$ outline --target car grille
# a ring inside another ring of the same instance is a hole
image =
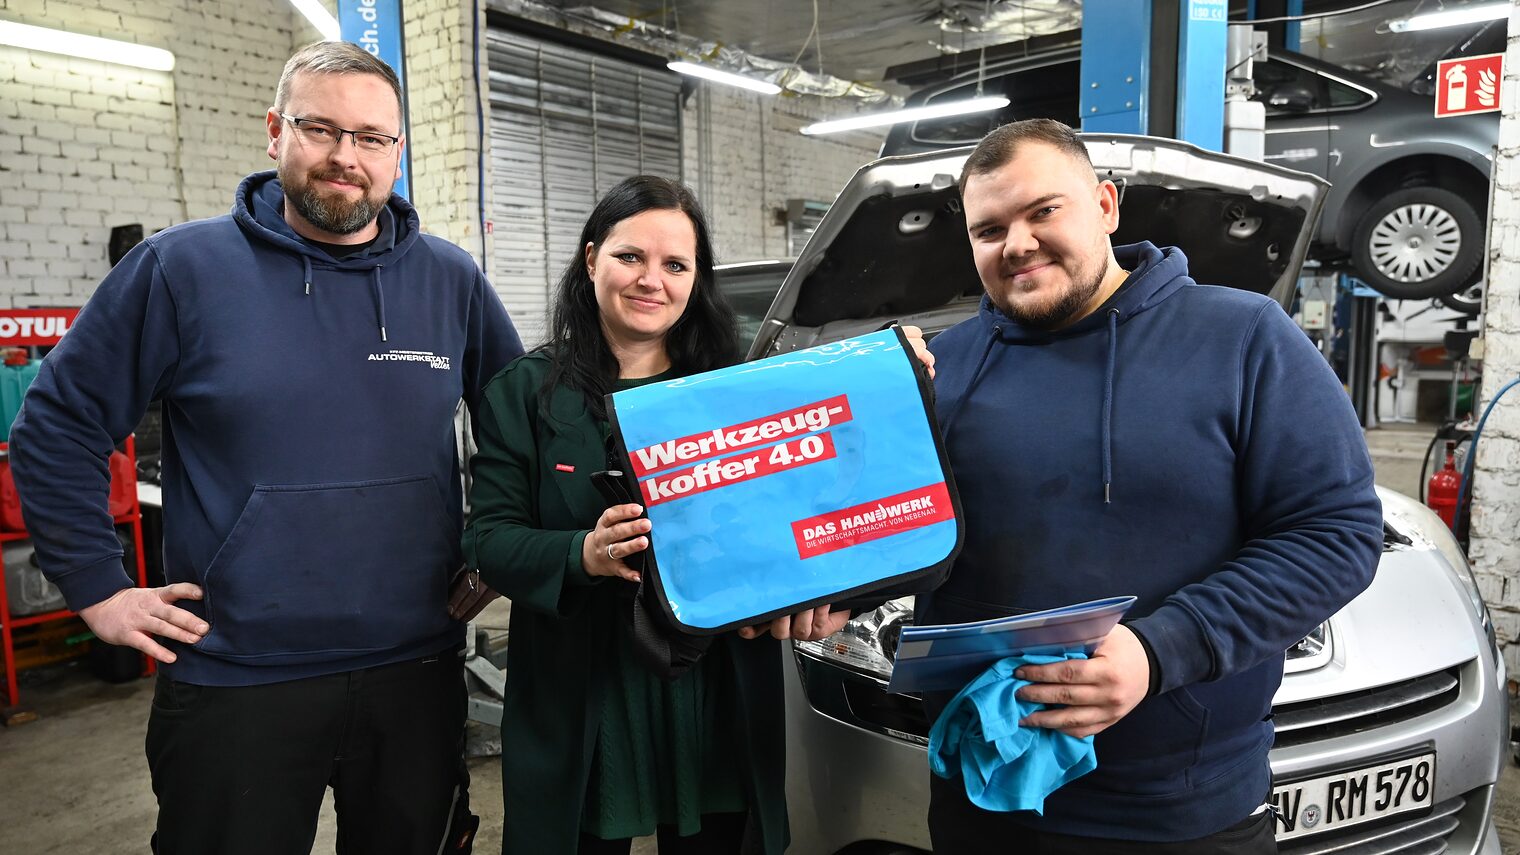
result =
[[[1442,707],[1456,700],[1460,688],[1459,667],[1368,690],[1274,707],[1275,747],[1288,747],[1360,732],[1415,717]],[[917,696],[886,693],[875,683],[845,679],[842,687],[846,706],[854,719],[890,731],[926,739],[929,728]]]
[[[1481,789],[1436,804],[1429,813],[1369,828],[1359,827],[1280,845],[1280,855],[1412,855],[1437,855],[1448,852],[1455,832],[1464,825],[1474,828],[1482,828],[1484,796]]]
[[[1358,692],[1275,707],[1273,713],[1276,736],[1275,747],[1282,748],[1360,732],[1418,716],[1447,705],[1457,698],[1460,686],[1458,667],[1408,680]]]

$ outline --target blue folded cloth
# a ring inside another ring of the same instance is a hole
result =
[[[1061,786],[1093,770],[1097,764],[1092,737],[1078,738],[1044,727],[1020,727],[1019,721],[1046,705],[1017,699],[1015,692],[1029,682],[1013,677],[1015,670],[1024,664],[1039,665],[1086,657],[1080,649],[1065,656],[1043,656],[1011,657],[998,661],[959,692],[940,715],[930,731],[928,753],[932,772],[947,780],[962,775],[969,800],[980,808],[995,811],[1033,810],[1041,813],[1045,798]]]

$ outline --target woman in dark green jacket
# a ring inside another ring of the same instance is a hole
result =
[[[603,196],[584,227],[578,251],[559,283],[549,343],[500,372],[485,389],[465,546],[486,583],[513,601],[502,729],[504,809],[503,852],[509,855],[585,855],[628,852],[630,839],[658,832],[660,853],[782,853],[788,838],[783,788],[782,659],[778,638],[821,638],[841,628],[849,613],[821,609],[720,637],[690,671],[670,683],[645,670],[634,657],[620,624],[639,573],[624,560],[648,547],[650,526],[638,505],[606,506],[588,476],[608,466],[606,393],[724,366],[738,354],[733,314],[715,289],[707,225],[690,191],[669,180],[642,176],[626,180]]]

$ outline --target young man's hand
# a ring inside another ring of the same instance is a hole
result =
[[[1099,733],[1120,720],[1144,699],[1149,689],[1149,660],[1142,644],[1129,627],[1117,625],[1087,660],[1075,659],[1045,665],[1026,665],[1015,671],[1015,677],[1032,682],[1017,693],[1021,699],[1062,707],[1038,711],[1026,717],[1021,724],[1058,730],[1079,738]]]

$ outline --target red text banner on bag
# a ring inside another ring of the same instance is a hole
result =
[[[946,483],[934,484],[791,523],[799,557],[803,559],[954,518],[953,509]]]
[[[722,455],[727,452],[770,443],[778,439],[823,430],[852,419],[847,395],[839,395],[821,401],[734,425],[666,441],[633,451],[630,457],[634,474],[641,478],[651,473],[677,465]]]
[[[76,307],[55,309],[24,309],[0,310],[0,347],[14,346],[55,345],[72,325],[80,310]]]
[[[833,459],[837,454],[831,433],[826,433],[814,434],[719,460],[708,460],[687,469],[653,477],[639,483],[646,503],[650,506],[784,471],[820,461]]]

